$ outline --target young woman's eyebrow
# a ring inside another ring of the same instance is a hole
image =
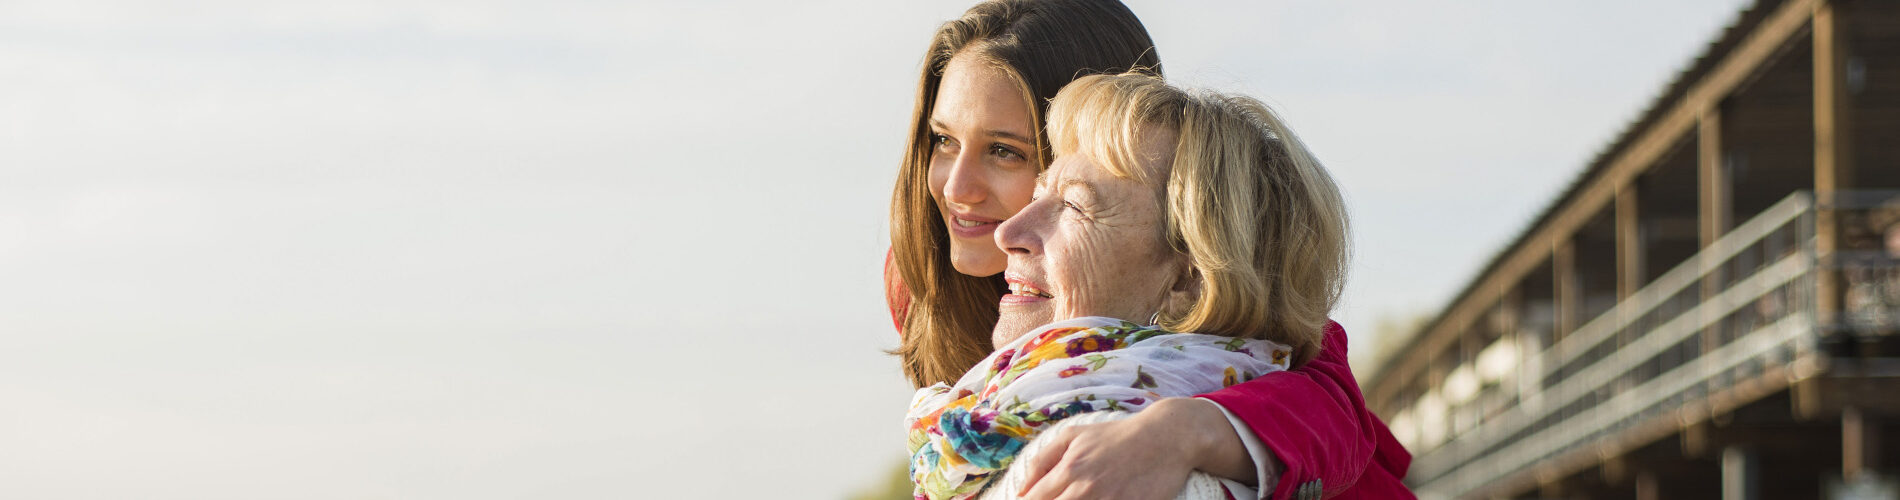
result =
[[[983,131],[982,135],[994,138],[999,138],[1024,143],[1033,144],[1034,140],[1021,134],[1004,130],[998,129]],[[934,132],[955,132],[954,128],[935,118],[932,118],[927,121],[929,126]]]
[[[1016,133],[1000,130],[986,131],[985,135],[992,137],[1005,139],[1017,142],[1033,144],[1033,140]]]

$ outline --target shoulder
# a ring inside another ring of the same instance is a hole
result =
[[[911,301],[911,294],[895,264],[894,255],[891,250],[887,249],[883,272],[885,296],[892,317],[894,328],[902,335],[903,326],[908,315]]]
[[[1309,372],[1323,369],[1327,370],[1346,369],[1348,365],[1348,349],[1349,341],[1345,329],[1336,321],[1328,320],[1323,327],[1323,337],[1321,343],[1321,351],[1305,365],[1293,371]]]

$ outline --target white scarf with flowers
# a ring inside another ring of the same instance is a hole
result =
[[[986,358],[953,385],[938,384],[918,390],[906,416],[911,474],[917,498],[962,499],[973,497],[1011,465],[1027,443],[1053,423],[1078,414],[1101,411],[1138,411],[1160,398],[1191,396],[1210,392],[1275,371],[1287,369],[1292,355],[1290,347],[1269,341],[1175,332],[1104,317],[1084,317],[1049,324],[1026,333]]]

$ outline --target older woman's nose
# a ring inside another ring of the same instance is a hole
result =
[[[981,203],[987,199],[990,189],[979,154],[959,153],[952,165],[944,187],[944,196],[946,201],[959,205],[970,207]]]
[[[1045,207],[1052,201],[1046,199],[1033,201],[1016,214],[1003,221],[998,227],[994,234],[997,243],[1007,254],[1018,255],[1032,255],[1042,252],[1042,236],[1041,231],[1045,217],[1040,215],[1048,211]]]

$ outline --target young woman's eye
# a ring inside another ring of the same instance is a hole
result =
[[[1022,158],[1022,155],[1011,149],[1001,145],[992,146],[991,154],[1003,159],[1010,160]]]
[[[937,149],[946,149],[952,144],[952,140],[947,135],[934,133],[930,135],[931,146]]]

